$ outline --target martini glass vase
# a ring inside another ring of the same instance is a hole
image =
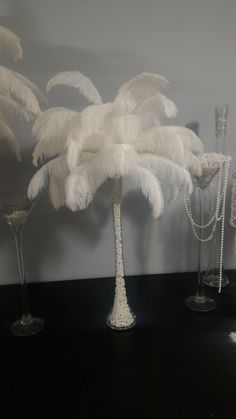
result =
[[[198,242],[198,262],[197,285],[196,294],[187,298],[185,302],[186,306],[190,309],[195,311],[204,312],[210,311],[214,309],[216,305],[214,300],[211,298],[206,296],[204,290],[203,278],[204,266],[204,242],[203,229],[200,229],[200,236]],[[204,226],[205,197],[205,187],[200,187],[204,185],[198,185],[196,189],[198,198],[198,219],[199,225]]]
[[[44,326],[44,322],[42,319],[34,317],[30,314],[27,287],[25,276],[25,271],[23,253],[23,232],[25,224],[32,209],[33,205],[26,197],[11,197],[2,201],[1,210],[7,222],[11,229],[14,239],[20,280],[21,292],[22,314],[20,318],[11,325],[11,330],[14,335],[21,336],[29,336],[38,333]]]
[[[126,291],[124,271],[123,249],[122,230],[121,213],[122,191],[122,178],[115,178],[110,180],[110,187],[112,199],[113,218],[115,246],[115,271],[116,275],[115,286],[115,293],[113,306],[108,316],[107,321],[108,326],[112,329],[120,331],[126,330],[131,328],[136,324],[136,319],[129,306]]]

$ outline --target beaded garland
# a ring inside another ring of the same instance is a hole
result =
[[[194,235],[196,239],[202,242],[210,241],[213,237],[216,229],[217,223],[221,222],[220,254],[219,267],[219,286],[218,291],[220,294],[222,287],[222,280],[223,258],[224,237],[225,215],[225,209],[228,178],[229,168],[231,157],[229,156],[225,156],[219,153],[204,153],[199,157],[202,167],[202,177],[196,180],[200,188],[210,183],[213,170],[218,170],[217,180],[218,178],[216,197],[216,203],[215,210],[212,216],[206,224],[200,225],[195,222],[193,218],[191,206],[191,199],[190,195],[185,195],[184,199],[185,207],[192,229]],[[211,231],[206,236],[201,238],[197,230],[204,232],[211,226]],[[236,192],[236,185],[235,187],[235,194]]]
[[[229,224],[234,228],[236,228],[236,174],[235,172],[232,176],[232,180],[231,195],[231,210]],[[236,254],[236,233],[235,231],[234,240],[234,254]]]

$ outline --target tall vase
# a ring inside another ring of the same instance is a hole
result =
[[[111,311],[108,316],[107,321],[108,326],[113,329],[121,331],[129,329],[133,327],[136,323],[136,319],[129,306],[127,298],[125,282],[124,271],[123,250],[122,229],[121,214],[122,192],[122,178],[115,178],[110,180],[110,187],[112,199],[113,219],[114,228],[115,250],[115,272],[116,276],[115,283],[115,293],[113,306]]]
[[[204,290],[203,278],[204,264],[204,244],[203,229],[201,229],[199,238],[198,243],[198,274],[197,281],[196,294],[187,298],[185,302],[186,306],[190,309],[195,311],[204,312],[210,311],[214,309],[216,305],[214,300],[211,298],[206,296]],[[205,188],[197,187],[198,197],[198,221],[199,225],[204,226],[205,196]]]
[[[220,268],[220,251],[221,247],[222,227],[222,219],[217,224],[213,239],[213,243],[210,243],[209,249],[209,253],[208,266],[205,274],[203,280],[204,284],[210,287],[215,288],[219,288],[220,276],[220,270],[222,270],[221,288],[228,286],[229,280],[223,266]],[[219,105],[215,107],[215,148],[216,152],[225,155],[226,151],[227,120],[228,118],[228,105]],[[216,199],[217,191],[217,187],[215,187],[215,201]]]
[[[44,322],[41,318],[34,317],[30,314],[27,287],[25,276],[25,272],[23,254],[23,242],[22,240],[24,227],[32,208],[33,204],[24,195],[19,197],[13,197],[2,199],[0,207],[1,207],[1,211],[11,229],[14,239],[20,280],[21,288],[21,294],[22,314],[20,318],[11,325],[11,331],[14,335],[21,336],[29,336],[38,333],[44,326]]]

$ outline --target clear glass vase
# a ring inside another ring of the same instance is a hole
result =
[[[206,271],[203,280],[204,284],[210,287],[215,288],[219,288],[220,281],[220,268],[222,270],[222,278],[221,287],[223,288],[229,285],[229,280],[224,268],[224,266],[220,267],[220,253],[221,243],[222,221],[219,221],[217,224],[213,239],[213,243],[210,243],[208,247],[208,254],[209,254],[207,270]],[[216,152],[225,155],[226,151],[227,122],[228,118],[228,111],[229,109],[228,105],[217,105],[215,108],[215,148]],[[211,199],[216,201],[217,187],[215,187],[215,195],[214,193],[214,189],[213,187]]]
[[[42,319],[34,317],[30,314],[27,287],[25,276],[25,272],[23,254],[23,230],[29,215],[32,209],[34,204],[24,196],[19,196],[17,197],[9,197],[1,199],[0,206],[1,214],[3,215],[11,229],[14,239],[20,280],[21,290],[22,316],[11,325],[11,330],[14,335],[21,336],[27,336],[37,334],[44,326],[44,322]]]
[[[122,331],[132,328],[136,323],[136,318],[129,306],[126,292],[124,268],[123,253],[122,227],[121,216],[122,190],[122,178],[110,179],[110,187],[112,199],[113,218],[115,246],[115,268],[116,273],[115,292],[114,301],[113,306],[108,316],[107,321],[108,326],[113,330]]]

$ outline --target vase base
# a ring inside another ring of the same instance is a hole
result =
[[[215,302],[212,298],[204,296],[193,295],[193,296],[188,297],[185,301],[185,303],[186,307],[194,311],[203,312],[207,312],[212,310],[216,307],[216,303]]]
[[[35,318],[30,315],[28,316],[23,316],[18,320],[11,325],[11,331],[14,335],[19,336],[30,336],[38,333],[43,329],[44,325],[45,324],[43,320],[39,318]]]
[[[119,331],[123,331],[128,330],[132,328],[136,325],[136,318],[133,314],[133,322],[130,324],[126,326],[118,326],[112,323],[111,322],[109,317],[108,315],[107,321],[106,321],[109,328],[113,330]]]
[[[208,286],[212,288],[219,288],[219,275],[211,274],[207,275],[203,278],[203,283]],[[223,288],[228,286],[229,284],[229,280],[226,274],[224,274],[222,278],[222,282],[221,287]]]

